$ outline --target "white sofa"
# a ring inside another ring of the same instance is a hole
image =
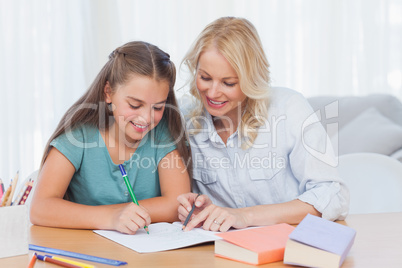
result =
[[[377,153],[390,156],[402,162],[402,103],[396,97],[386,94],[373,94],[365,96],[346,96],[342,97],[332,96],[322,96],[312,97],[308,99],[314,111],[321,113],[321,122],[327,130],[336,151],[339,155],[364,152]],[[338,128],[334,127],[337,123]]]

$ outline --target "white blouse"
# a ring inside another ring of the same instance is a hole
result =
[[[338,174],[336,159],[332,147],[325,130],[317,118],[308,102],[301,94],[286,88],[272,88],[270,96],[270,103],[267,123],[258,130],[258,135],[252,147],[245,150],[241,148],[242,142],[239,138],[237,131],[228,138],[226,146],[217,133],[210,114],[206,112],[207,116],[202,121],[202,128],[199,133],[190,137],[193,166],[193,191],[208,195],[215,205],[226,207],[239,208],[267,204],[281,203],[297,199],[312,205],[322,213],[322,217],[330,220],[343,219],[347,216],[349,204],[349,191]],[[187,101],[180,107],[186,119],[188,131],[193,128],[189,116],[190,112],[194,105]]]

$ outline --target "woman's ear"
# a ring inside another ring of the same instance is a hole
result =
[[[109,104],[112,103],[111,94],[112,96],[112,90],[108,81],[107,81],[104,88],[105,102]]]

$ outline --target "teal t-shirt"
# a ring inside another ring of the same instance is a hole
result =
[[[103,205],[123,203],[132,201],[119,169],[119,166],[113,163],[103,139],[98,129],[94,126],[84,125],[61,135],[52,141],[51,145],[58,149],[74,166],[76,171],[73,176],[67,191],[69,199],[73,202],[88,205]],[[123,165],[126,171],[129,180],[137,199],[142,200],[162,195],[161,194],[158,171],[157,169],[159,161],[176,148],[169,133],[165,120],[161,120],[159,124],[142,139],[139,146],[129,160],[125,161]],[[57,179],[57,173],[54,178]]]

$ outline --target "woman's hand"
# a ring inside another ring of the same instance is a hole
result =
[[[122,233],[129,234],[135,234],[137,230],[149,225],[151,222],[150,216],[146,210],[142,207],[135,204],[132,202],[121,208],[116,209],[116,211],[112,217],[112,225],[114,229]]]
[[[197,198],[197,194],[191,193],[179,195],[178,200],[180,204],[178,211],[180,220],[184,222],[192,207],[195,199],[195,209],[191,219],[184,230],[187,231],[202,225],[203,229],[213,231],[217,231],[226,232],[230,228],[244,228],[249,226],[245,216],[245,212],[240,209],[225,208],[214,205],[206,195],[202,195]]]
[[[205,208],[209,205],[212,204],[211,200],[205,195],[201,195],[194,193],[185,193],[187,194],[182,194],[177,197],[178,202],[180,203],[178,209],[178,216],[181,222],[183,223],[186,219],[191,210],[194,203],[195,201],[195,208],[191,218],[192,219]],[[192,227],[192,228],[196,227],[200,227],[201,225],[197,226]]]

